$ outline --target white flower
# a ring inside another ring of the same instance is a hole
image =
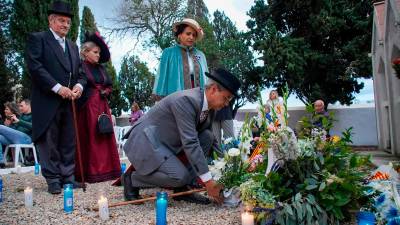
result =
[[[223,170],[225,168],[226,162],[224,161],[215,161],[214,164],[215,168],[221,170]]]
[[[237,148],[232,148],[228,150],[228,155],[232,157],[234,157],[240,155],[240,150]]]
[[[249,139],[245,141],[240,143],[240,148],[246,149],[246,151],[250,149],[252,146],[250,142],[251,142],[251,139]]]
[[[233,139],[234,138],[230,137],[224,140],[224,144],[226,145],[233,141]]]

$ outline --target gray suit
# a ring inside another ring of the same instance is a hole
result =
[[[217,144],[212,133],[212,123],[215,113],[211,109],[207,118],[203,123],[200,123],[200,115],[202,110],[204,95],[204,91],[199,88],[176,92],[164,98],[154,106],[142,117],[138,120],[128,134],[129,138],[124,146],[124,150],[127,154],[128,158],[136,170],[132,174],[132,185],[135,187],[178,187],[191,183],[195,177],[209,172],[205,155],[207,155],[212,147],[217,148]],[[184,151],[190,164],[188,168],[180,162],[176,156],[180,151]]]

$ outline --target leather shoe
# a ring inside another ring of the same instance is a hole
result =
[[[0,164],[0,168],[5,168],[6,164],[5,166],[5,163],[1,162]],[[0,149],[0,151],[1,151],[1,150]]]
[[[191,203],[199,204],[203,205],[207,205],[211,203],[210,199],[203,195],[198,193],[194,193],[189,195],[185,195],[174,197],[173,198],[174,200],[179,201],[185,201]],[[174,189],[174,193],[189,191],[189,189],[185,187],[181,187],[183,188],[176,188]]]
[[[140,189],[136,187],[133,187],[131,181],[131,173],[123,173],[121,176],[121,183],[124,189],[124,197],[125,201],[130,201],[140,199],[140,197],[139,193]]]
[[[48,191],[49,193],[54,195],[56,194],[60,194],[61,192],[61,187],[59,183],[51,183],[53,184],[48,184]]]

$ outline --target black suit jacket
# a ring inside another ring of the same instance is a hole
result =
[[[26,59],[27,67],[31,76],[32,84],[32,88],[31,92],[32,120],[33,131],[32,136],[33,141],[37,140],[43,133],[47,129],[50,122],[53,119],[58,108],[64,100],[57,94],[50,90],[58,83],[64,86],[72,88],[78,81],[84,88],[86,84],[85,76],[79,72],[80,61],[79,56],[79,51],[77,45],[66,38],[66,48],[68,48],[70,65],[65,56],[62,48],[50,30],[47,31],[29,34],[26,47]]]

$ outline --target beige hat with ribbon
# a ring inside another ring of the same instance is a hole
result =
[[[185,24],[191,27],[196,30],[197,34],[197,36],[196,41],[200,41],[203,38],[204,34],[203,30],[198,23],[198,22],[193,19],[188,18],[184,18],[182,21],[174,23],[172,27],[173,27],[173,32],[177,32],[177,26],[183,24]]]

